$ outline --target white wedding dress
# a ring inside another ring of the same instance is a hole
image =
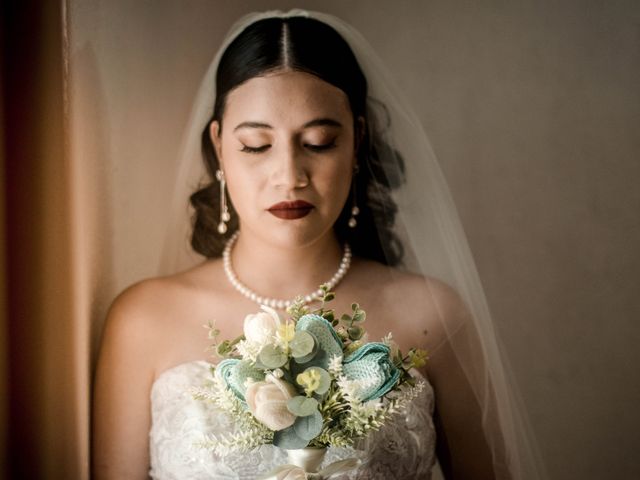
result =
[[[224,413],[214,410],[211,405],[203,401],[193,399],[189,389],[195,386],[201,386],[211,378],[210,364],[204,361],[195,361],[178,365],[162,373],[152,386],[151,398],[152,425],[150,433],[151,478],[161,480],[208,480],[215,479],[252,480],[287,462],[286,452],[271,445],[265,445],[253,451],[221,458],[194,445],[206,434],[219,432],[230,433],[234,431],[233,422]],[[434,404],[433,388],[426,382],[426,387],[411,404],[404,415],[398,415],[382,429],[371,436],[361,450],[338,448],[329,448],[322,466],[344,458],[357,457],[363,461],[358,469],[331,478],[347,480],[432,479],[442,478],[435,461],[435,431],[432,419]]]

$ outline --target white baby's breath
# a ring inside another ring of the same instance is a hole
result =
[[[352,380],[347,379],[344,375],[338,377],[337,382],[346,400],[351,404],[361,403],[359,399],[363,390],[375,385],[377,381],[375,378],[368,378]]]
[[[328,368],[328,372],[335,378],[341,377],[342,372],[342,363],[343,357],[340,355],[335,355],[330,358]]]
[[[263,346],[257,343],[251,342],[246,340],[242,340],[236,344],[236,348],[237,352],[241,355],[243,359],[252,362],[250,363],[255,363],[260,352]]]
[[[389,332],[382,340],[382,342],[390,348],[390,356],[391,358],[395,358],[399,353],[399,346],[394,340],[391,332]]]
[[[195,447],[208,449],[221,456],[225,456],[234,451],[246,451],[267,443],[271,443],[273,439],[273,432],[259,422],[246,408],[242,401],[227,387],[220,375],[214,375],[214,381],[203,387],[195,387],[190,389],[190,393],[196,399],[211,403],[219,410],[229,415],[235,423],[236,431],[228,435],[206,435],[203,440],[195,443]]]
[[[233,392],[227,387],[222,378],[218,375],[214,375],[213,380],[210,384],[203,387],[194,387],[190,389],[190,393],[194,398],[212,403],[221,410],[233,416],[245,413],[245,407]]]
[[[203,440],[194,443],[195,448],[203,448],[212,451],[217,455],[223,457],[232,453],[249,451],[266,443],[270,443],[273,438],[273,434],[265,427],[251,425],[245,426],[241,429],[239,428],[232,434],[225,435],[221,434],[216,435],[212,434],[206,435]]]

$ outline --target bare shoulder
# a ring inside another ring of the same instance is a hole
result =
[[[171,313],[177,310],[181,311],[184,305],[193,302],[204,291],[214,295],[222,289],[217,285],[215,271],[218,267],[217,262],[213,261],[200,264],[190,269],[171,275],[144,279],[130,286],[118,295],[112,304],[109,315],[119,321],[141,326],[151,326],[146,323],[157,323],[172,317]]]
[[[216,262],[206,262],[183,272],[168,276],[144,279],[128,287],[115,298],[108,312],[103,335],[103,349],[107,345],[112,345],[120,350],[128,352],[157,373],[181,358],[188,355],[181,346],[190,344],[195,336],[193,349],[196,355],[202,351],[197,339],[206,340],[206,336],[202,334],[202,310],[210,307],[217,297],[224,298],[223,287],[216,285]]]
[[[430,304],[434,308],[440,308],[444,310],[461,307],[462,303],[461,297],[455,289],[445,282],[432,276],[426,276],[408,272],[373,261],[359,259],[358,264],[359,269],[358,276],[358,282],[367,283],[375,290],[385,296],[387,300],[396,299],[415,304],[422,308]]]
[[[170,317],[166,314],[166,308],[172,305],[171,299],[179,295],[179,285],[174,281],[168,278],[149,278],[138,282],[128,287],[117,296],[111,305],[107,317],[105,327],[107,332],[124,332],[128,335],[138,332],[148,335],[152,335],[162,321]]]
[[[402,329],[415,335],[420,335],[427,332],[429,339],[428,343],[432,345],[440,342],[454,323],[458,322],[462,315],[466,315],[466,308],[459,294],[452,286],[441,280],[431,276],[418,275],[372,261],[359,259],[358,264],[357,282],[371,294],[370,306],[375,310],[385,310],[390,318],[402,319]],[[399,325],[394,325],[397,330]]]
[[[164,306],[168,303],[171,303],[171,299],[180,293],[180,290],[187,286],[174,277],[155,277],[145,279],[137,282],[128,287],[115,298],[110,309],[110,314],[114,314],[117,317],[124,315],[132,321],[144,321],[144,317],[147,317],[157,311],[162,311]]]

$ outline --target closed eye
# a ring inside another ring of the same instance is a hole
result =
[[[325,144],[316,145],[318,144],[305,144],[305,147],[313,151],[318,152],[329,150],[335,147],[336,145],[335,140]]]
[[[267,150],[270,146],[271,145],[267,144],[262,146],[257,147],[253,147],[245,145],[242,146],[244,147],[240,150],[243,152],[250,153],[261,153]]]

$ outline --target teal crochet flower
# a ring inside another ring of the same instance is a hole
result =
[[[307,314],[300,317],[296,324],[296,331],[304,331],[311,334],[318,346],[317,351],[308,359],[304,363],[304,368],[315,366],[327,370],[332,357],[337,356],[342,356],[342,343],[340,339],[330,323],[321,316],[314,314]]]
[[[262,381],[265,377],[264,373],[252,365],[247,361],[242,361],[238,359],[224,359],[216,367],[216,373],[222,378],[224,382],[239,399],[245,402],[246,382],[250,377],[253,381]]]
[[[401,373],[399,369],[394,365],[390,356],[390,349],[388,345],[381,343],[368,343],[358,349],[350,355],[345,358],[343,362],[343,373],[348,380],[368,380],[366,386],[360,393],[360,400],[364,402],[379,398],[388,393],[399,380]]]

